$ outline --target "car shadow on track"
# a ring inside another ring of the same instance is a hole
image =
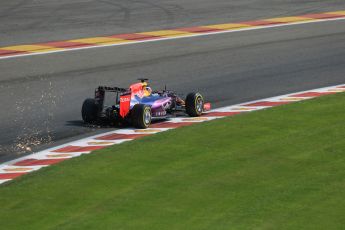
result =
[[[127,124],[127,126],[123,124],[111,124],[104,122],[99,122],[92,124],[85,123],[83,120],[69,120],[71,121],[66,121],[66,126],[82,127],[89,128],[103,128],[101,129],[108,128],[121,128],[129,126]]]
[[[116,128],[117,129],[132,128],[134,127],[130,124],[126,123],[117,124],[119,123],[113,124],[109,124],[109,122],[105,122],[99,121],[93,124],[90,124],[86,123],[82,120],[69,120],[71,121],[66,121],[66,126],[77,127],[87,128],[94,129],[112,129]],[[165,122],[170,120],[168,119],[162,119],[158,120],[152,121],[152,124],[155,124]]]

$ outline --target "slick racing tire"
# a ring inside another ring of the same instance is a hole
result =
[[[147,105],[143,104],[137,104],[132,108],[131,113],[132,123],[135,128],[144,129],[148,128],[151,123],[152,116],[151,111],[151,107]]]
[[[97,121],[98,107],[99,109],[98,104],[97,104],[95,99],[90,98],[85,100],[82,106],[82,112],[81,110],[82,116],[82,117],[85,123],[94,123]]]
[[[186,112],[189,116],[194,117],[201,116],[203,111],[204,101],[204,100],[201,94],[199,93],[189,93],[186,98],[185,102],[185,106]]]

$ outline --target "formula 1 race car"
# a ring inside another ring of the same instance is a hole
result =
[[[192,117],[200,116],[205,111],[210,110],[210,103],[204,103],[203,96],[199,93],[189,93],[184,101],[174,92],[166,89],[158,91],[152,91],[147,82],[149,79],[138,79],[140,82],[131,85],[128,89],[116,87],[99,86],[95,91],[95,98],[90,98],[85,100],[82,106],[82,117],[84,122],[92,124],[102,120],[115,124],[131,123],[134,127],[143,129],[148,128],[152,120],[159,119],[166,119],[182,113],[187,114]]]

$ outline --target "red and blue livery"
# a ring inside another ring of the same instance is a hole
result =
[[[168,90],[152,91],[148,84],[147,79],[138,79],[140,82],[132,84],[128,89],[116,87],[99,86],[95,91],[95,98],[90,98],[85,100],[82,107],[82,117],[85,123],[95,123],[101,121],[106,121],[115,124],[129,123],[138,128],[148,128],[152,120],[159,119],[167,119],[170,117],[177,116],[180,114],[186,114],[192,117],[201,116],[204,111],[210,110],[210,103],[205,103],[203,96],[199,93],[189,93],[183,101],[175,92]]]

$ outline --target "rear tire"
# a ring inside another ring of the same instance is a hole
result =
[[[98,110],[98,104],[97,104],[95,99],[90,98],[85,100],[82,106],[82,112],[81,110],[82,116],[82,117],[85,123],[94,123],[97,121],[98,117],[97,118]]]
[[[152,116],[151,111],[151,107],[147,105],[143,104],[137,104],[132,108],[131,113],[132,123],[135,128],[145,129],[148,128],[151,123]]]
[[[189,116],[194,117],[201,116],[203,111],[204,101],[204,100],[201,94],[199,93],[189,93],[186,98],[185,104],[186,112]]]

